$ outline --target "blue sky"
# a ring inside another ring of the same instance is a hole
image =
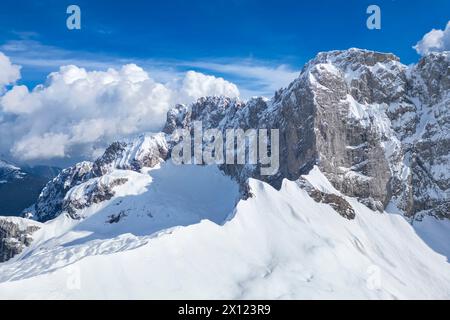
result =
[[[14,62],[23,66],[21,82],[31,86],[44,81],[49,71],[57,70],[60,64],[74,63],[92,69],[101,69],[129,62],[135,62],[151,72],[156,79],[163,81],[169,79],[173,73],[192,69],[223,77],[238,84],[251,94],[268,94],[275,88],[300,70],[302,65],[320,51],[357,47],[396,53],[407,64],[416,62],[419,57],[412,47],[427,32],[434,28],[444,28],[449,19],[450,1],[444,0],[413,1],[399,0],[296,1],[216,0],[120,1],[102,0],[50,1],[17,0],[3,3],[0,13],[0,50],[6,53]],[[82,30],[70,31],[66,28],[66,7],[71,4],[79,4],[82,14]],[[366,8],[371,4],[380,5],[382,12],[382,30],[368,30],[365,25],[367,17]],[[273,78],[271,83],[264,77]]]

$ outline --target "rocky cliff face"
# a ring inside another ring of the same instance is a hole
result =
[[[30,245],[32,241],[32,234],[40,229],[39,223],[25,219],[16,217],[0,217],[0,263],[8,260],[21,252],[25,247]]]
[[[74,218],[80,218],[75,215],[75,210],[87,207],[94,203],[98,203],[111,198],[114,194],[113,188],[124,183],[124,179],[102,179],[100,178],[115,169],[133,170],[138,171],[145,167],[152,167],[161,161],[167,158],[169,148],[163,134],[153,136],[143,135],[135,139],[113,143],[100,158],[93,162],[82,162],[62,171],[59,175],[47,184],[39,196],[35,205],[34,209],[30,214],[36,220],[43,222],[53,219],[65,211]],[[80,191],[79,186],[86,183]]]
[[[450,70],[449,53],[431,53],[413,67],[404,66],[395,55],[355,49],[322,53],[305,65],[299,77],[286,88],[278,91],[272,99],[255,98],[246,102],[222,97],[203,98],[189,106],[179,105],[169,111],[162,134],[142,136],[132,141],[118,142],[111,145],[102,157],[93,163],[82,163],[65,170],[45,187],[37,202],[35,218],[41,221],[52,219],[68,208],[78,208],[69,195],[69,190],[86,181],[104,176],[113,168],[139,171],[145,167],[152,167],[170,156],[171,148],[178,139],[171,134],[178,128],[193,129],[193,121],[202,121],[204,128],[280,129],[280,170],[274,176],[260,176],[258,165],[223,165],[220,169],[240,182],[242,194],[246,195],[246,179],[252,177],[266,181],[279,188],[283,179],[296,180],[317,164],[333,185],[344,194],[357,198],[372,209],[382,210],[389,205],[397,206],[408,217],[419,219],[424,215],[432,215],[441,218],[450,218],[449,196],[450,140]],[[106,191],[98,186],[90,188],[81,202],[84,207],[106,198],[113,192],[113,185]],[[318,201],[340,202],[319,193]],[[352,212],[343,214],[351,218]]]
[[[258,175],[258,168],[245,166],[224,166],[224,170],[243,182],[249,177],[255,177],[279,187],[283,178],[295,180],[317,163],[336,188],[345,194],[355,197],[373,209],[382,210],[389,204],[395,205],[403,211],[406,216],[419,219],[424,214],[450,218],[449,195],[450,83],[449,53],[433,53],[423,58],[415,67],[405,67],[395,55],[355,49],[350,50],[321,53],[304,67],[299,77],[288,88],[278,91],[272,100],[254,99],[244,103],[233,99],[215,98],[201,99],[189,108],[178,106],[169,112],[164,132],[171,133],[175,127],[190,127],[193,121],[202,121],[205,127],[232,128],[278,128],[280,132],[280,170],[277,175],[266,177]]]
[[[410,171],[407,179],[410,187],[408,197],[400,205],[408,214],[415,214],[419,220],[423,215],[430,214],[440,217],[450,218],[450,76],[450,52],[444,53],[434,53],[425,57],[413,68],[409,74],[410,95],[415,107],[415,112],[409,111],[409,117],[414,118],[405,126],[409,129],[402,140],[402,144],[405,156],[405,165]]]

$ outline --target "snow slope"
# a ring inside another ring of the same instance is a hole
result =
[[[161,298],[180,299],[261,298],[289,299],[293,298],[384,299],[450,299],[450,266],[445,257],[431,250],[401,215],[373,212],[352,198],[345,197],[357,213],[355,220],[344,219],[328,205],[315,202],[296,182],[284,180],[280,192],[258,180],[249,180],[253,197],[239,202],[233,211],[238,192],[236,184],[214,167],[184,166],[177,167],[168,162],[154,169],[140,173],[116,170],[111,174],[131,177],[127,183],[117,187],[115,198],[82,211],[84,219],[75,221],[63,215],[45,224],[31,247],[13,260],[0,265],[0,298],[62,298],[66,299]],[[305,178],[318,189],[331,193],[338,193],[316,167]],[[123,210],[127,213],[116,222],[109,223],[111,216]]]

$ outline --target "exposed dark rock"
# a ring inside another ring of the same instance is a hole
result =
[[[114,224],[112,223],[117,223],[122,220],[122,218],[126,217],[128,215],[124,212],[126,211],[122,211],[117,214],[115,214],[108,216],[108,217],[107,223]],[[151,214],[150,215],[151,217]]]
[[[47,184],[40,194],[35,206],[34,218],[39,221],[44,222],[52,219],[59,215],[65,205],[64,198],[68,191],[74,187],[96,176],[92,173],[93,163],[89,162],[81,162],[72,167],[63,170],[60,174]]]
[[[109,200],[115,195],[114,188],[124,184],[128,181],[126,178],[119,178],[108,181],[108,183],[105,183],[99,178],[91,180],[87,183],[81,186],[80,185],[81,191],[76,188],[71,190],[66,197],[62,210],[68,213],[71,218],[76,219],[84,218],[78,215],[77,211],[98,203]]]
[[[336,194],[323,192],[315,188],[303,178],[296,181],[299,186],[307,192],[309,196],[319,203],[329,204],[333,209],[343,217],[349,220],[355,219],[355,212],[353,208],[347,200],[340,196]]]
[[[62,171],[59,175],[47,184],[39,196],[35,205],[33,215],[36,220],[43,222],[47,221],[56,217],[66,210],[72,217],[76,218],[76,210],[83,209],[91,204],[111,199],[114,195],[113,188],[118,185],[127,182],[123,180],[115,180],[109,185],[102,184],[101,180],[97,179],[117,169],[138,171],[146,167],[150,168],[156,165],[168,157],[169,152],[169,148],[163,134],[152,136],[143,135],[133,140],[125,142],[115,142],[108,147],[103,155],[94,162],[82,162]],[[90,181],[84,192],[86,192],[82,199],[78,197],[66,197],[70,190],[89,181]]]
[[[33,239],[32,236],[33,233],[40,229],[40,228],[36,222],[21,218],[15,217],[0,217],[0,263],[7,261],[16,255],[22,252],[24,248],[30,245]]]

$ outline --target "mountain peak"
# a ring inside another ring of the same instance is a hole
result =
[[[362,49],[355,48],[351,48],[346,50],[338,50],[323,52],[318,53],[316,57],[309,61],[306,65],[304,70],[309,68],[314,65],[325,63],[331,64],[342,67],[342,69],[346,69],[351,66],[352,68],[364,66],[372,67],[379,63],[400,62],[400,58],[391,53],[385,53],[374,51]]]

